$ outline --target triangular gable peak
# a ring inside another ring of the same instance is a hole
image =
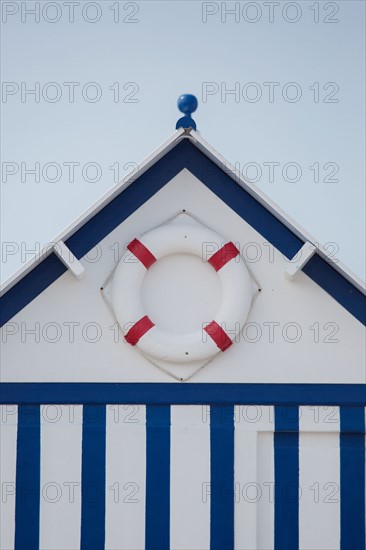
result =
[[[362,323],[366,325],[365,290],[362,282],[343,265],[328,258],[325,250],[315,243],[315,239],[300,227],[251,182],[241,177],[233,166],[221,156],[192,128],[179,128],[170,138],[140,164],[138,171],[115,186],[60,235],[37,256],[29,261],[3,285],[1,292],[1,327],[65,272],[68,266],[61,259],[60,247],[66,247],[76,259],[82,258],[105,237],[184,169],[190,172],[289,260],[299,258],[287,270],[287,276],[292,279],[300,269]],[[77,264],[73,268],[77,275]]]

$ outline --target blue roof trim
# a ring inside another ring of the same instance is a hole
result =
[[[363,324],[366,325],[366,298],[361,291],[356,288],[319,255],[315,254],[303,268],[303,272],[307,275],[329,294]]]
[[[228,405],[232,404],[275,405],[287,406],[300,405],[366,406],[366,386],[362,384],[292,384],[230,383],[77,383],[1,383],[0,388],[0,404],[146,404],[164,405],[177,404],[203,404]]]
[[[66,267],[57,257],[54,253],[52,253],[41,262],[31,271],[5,294],[0,298],[0,326],[2,326],[12,318],[37,296],[41,293],[52,283],[56,280],[66,271]]]
[[[304,243],[296,235],[221,169],[186,139],[179,143],[161,159],[124,190],[69,238],[65,243],[77,258],[81,258],[150,198],[183,169],[186,168],[232,209],[288,258],[292,258]],[[0,303],[2,307],[1,326],[9,320],[61,275],[65,272],[66,268],[56,256],[53,254],[44,260],[21,280],[0,299]],[[314,256],[304,270],[307,274],[353,315],[366,325],[365,309],[366,297],[319,256]]]
[[[246,191],[234,181],[220,168],[216,165],[187,140],[183,140],[159,161],[107,205],[72,236],[65,243],[77,258],[81,258],[95,246],[139,207],[150,198],[183,169],[186,168],[200,180],[230,207],[273,244],[288,258],[292,258],[304,243],[297,237]]]

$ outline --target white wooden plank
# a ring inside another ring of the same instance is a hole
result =
[[[261,497],[258,503],[257,510],[257,548],[263,550],[272,550],[274,547],[274,449],[273,432],[258,432],[257,449],[257,457],[258,483],[262,490]]]
[[[40,503],[40,548],[46,550],[74,550],[80,547],[81,501],[81,453],[82,431],[82,406],[68,405],[43,405],[41,409],[41,480]]]
[[[200,406],[171,406],[171,508],[170,531],[170,550],[185,550],[189,549],[204,550],[210,547],[210,428],[209,415],[205,414],[205,408]]]
[[[234,411],[235,429],[238,429],[246,431],[265,432],[270,432],[274,431],[274,407],[263,405],[236,405]]]
[[[106,462],[106,536],[105,547],[109,550],[139,550],[145,547],[145,493],[146,471],[146,407],[142,405],[107,405]]]
[[[340,546],[340,469],[339,446],[339,433],[320,433],[300,432],[299,464],[300,474],[299,531],[299,548],[303,550],[337,550]]]
[[[2,405],[0,408],[0,470],[1,488],[0,511],[0,548],[4,550],[12,550],[14,547],[15,523],[15,490],[16,468],[17,421],[18,412],[16,405]]]
[[[339,407],[335,406],[302,406],[299,408],[300,424],[301,432],[311,432],[340,433],[340,422]]]
[[[261,497],[261,489],[258,484],[257,475],[257,432],[238,429],[238,425],[236,425],[235,434],[235,523],[235,548],[242,550],[251,550],[257,547],[257,504]]]
[[[241,550],[261,548],[261,550],[273,548],[273,535],[274,513],[273,495],[274,477],[273,442],[274,418],[274,409],[270,406],[253,406],[241,405],[235,407],[235,547]]]
[[[268,549],[273,549],[274,502],[273,504],[274,483],[273,435],[274,425],[274,409],[270,406],[253,406],[241,405],[235,407],[235,547],[241,550],[251,550],[255,548]]]

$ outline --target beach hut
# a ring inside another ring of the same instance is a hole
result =
[[[188,93],[177,101],[182,114],[171,137],[30,261],[3,286],[1,298],[2,346],[1,383],[1,549],[161,550],[300,549],[359,550],[365,549],[365,297],[362,283],[251,182],[246,180],[202,138],[192,117],[198,104]]]

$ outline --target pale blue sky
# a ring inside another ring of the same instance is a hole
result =
[[[172,134],[179,115],[176,105],[177,96],[184,92],[195,93],[200,103],[195,118],[201,135],[225,157],[257,182],[258,186],[321,243],[336,243],[338,258],[364,279],[365,186],[364,181],[365,5],[363,1],[300,2],[118,2],[114,1],[80,2],[39,2],[39,23],[27,10],[38,9],[36,2],[2,2],[2,76],[3,84],[2,115],[2,242],[14,243],[20,250],[2,262],[2,280],[6,279],[28,259],[24,250],[50,241],[114,184],[115,171],[108,167],[119,164],[121,177],[126,174],[125,163],[138,163]],[[24,171],[39,162],[40,182]],[[24,91],[38,86],[40,92],[39,101]],[[75,163],[74,182],[70,177],[71,163]],[[70,102],[71,85],[74,81],[74,102]],[[224,95],[229,89],[235,89],[238,94]],[[93,102],[96,93],[102,93],[99,101]],[[235,14],[224,13],[224,5]],[[274,178],[269,177],[273,165]],[[258,93],[258,102],[251,101]]]

